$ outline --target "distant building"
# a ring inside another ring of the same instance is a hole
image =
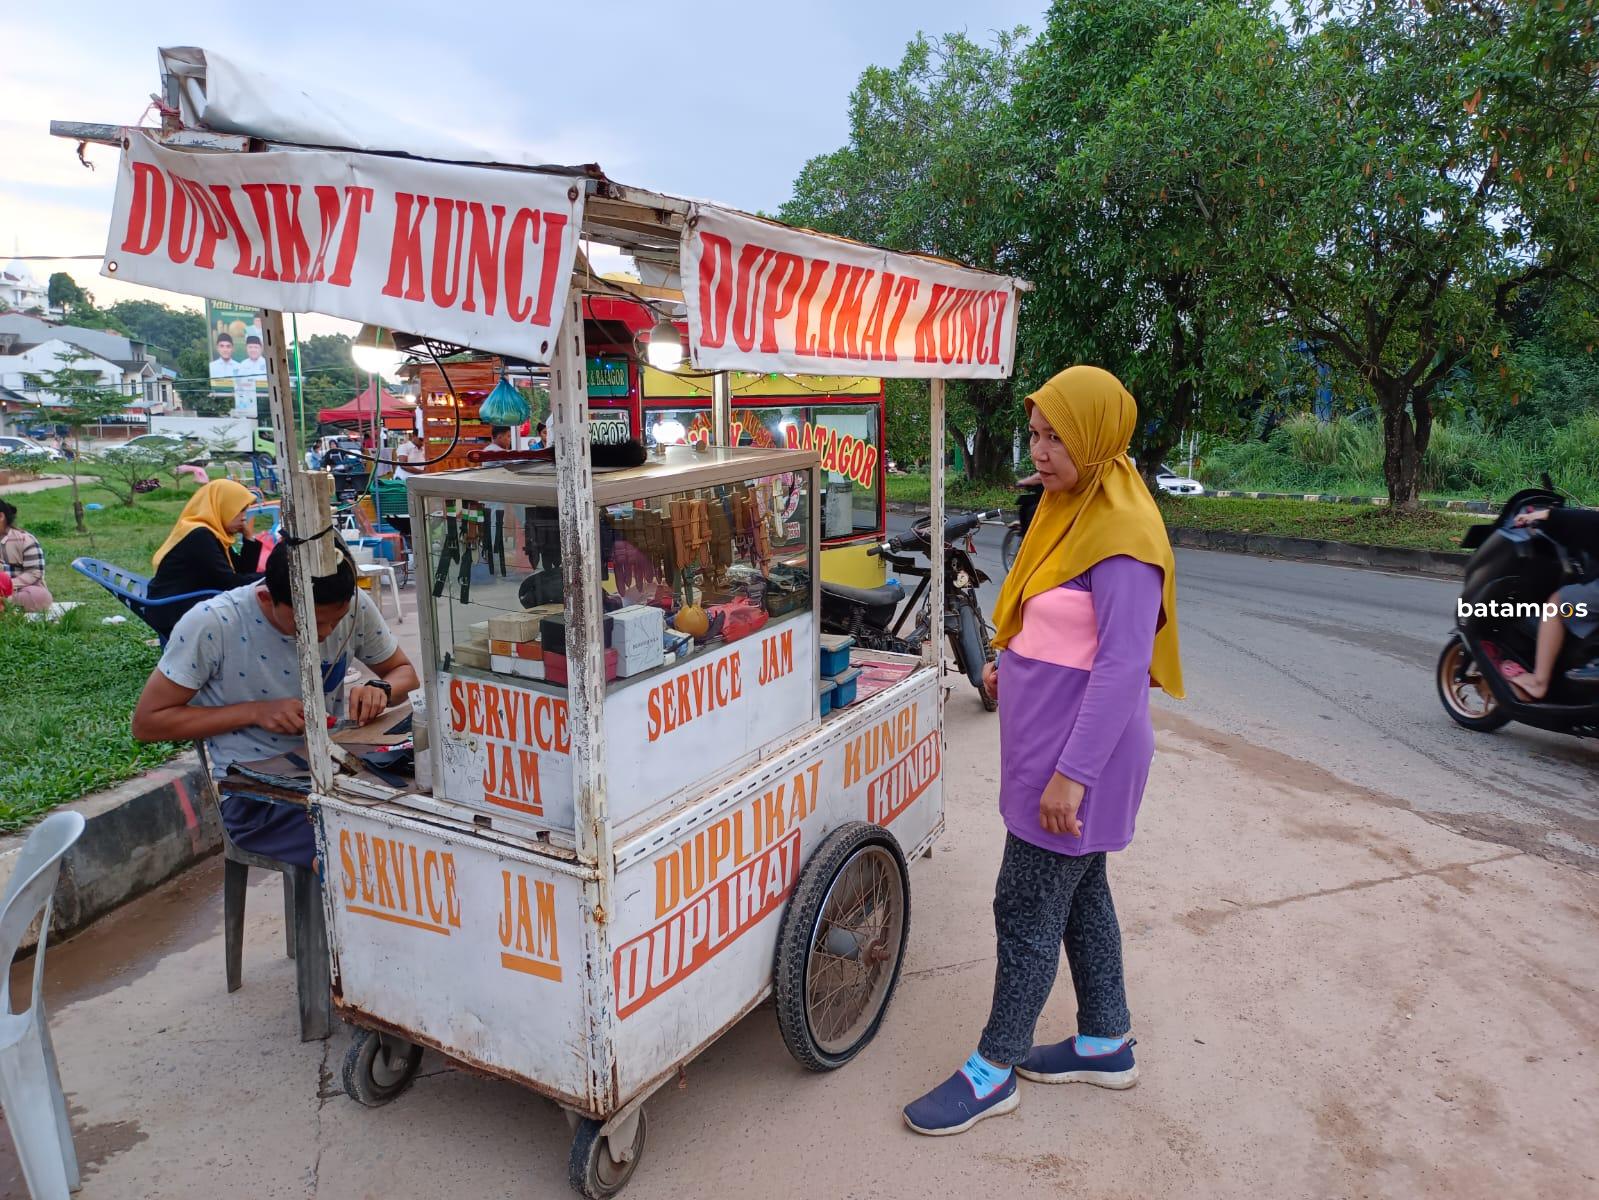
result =
[[[47,285],[39,283],[29,267],[21,261],[13,260],[0,269],[0,300],[18,313],[37,307],[43,313],[49,310]]]
[[[163,414],[180,408],[172,371],[164,370],[144,342],[112,332],[56,323],[17,312],[0,313],[0,356],[16,356],[52,341],[63,342],[81,352],[114,365],[120,372],[115,384],[130,396],[130,405],[148,413]],[[52,358],[42,369],[30,366],[29,370],[53,369],[58,365]]]

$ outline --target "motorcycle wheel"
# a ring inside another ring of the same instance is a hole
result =
[[[1446,711],[1455,722],[1465,728],[1479,732],[1492,732],[1508,724],[1511,718],[1503,712],[1466,645],[1459,635],[1450,638],[1441,652],[1436,669],[1436,683],[1440,699]]]
[[[997,709],[997,702],[990,698],[983,686],[983,668],[992,658],[992,650],[982,628],[981,619],[973,605],[968,601],[958,601],[958,640],[957,651],[963,669],[978,692],[986,711],[992,712]]]
[[[1012,568],[1022,541],[1022,535],[1018,529],[1012,528],[1006,532],[1002,547],[1002,559],[1004,568],[1007,572]]]

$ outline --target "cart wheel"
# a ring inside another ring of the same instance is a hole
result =
[[[422,1046],[371,1029],[358,1029],[352,1040],[345,1059],[342,1078],[344,1089],[351,1098],[369,1107],[377,1107],[392,1101],[410,1085],[422,1060]]]
[[[609,1136],[600,1136],[601,1122],[585,1117],[577,1120],[569,1160],[569,1183],[579,1194],[592,1200],[598,1200],[618,1194],[629,1182],[643,1153],[646,1136],[645,1112],[640,1107],[631,1123],[632,1131],[625,1144],[619,1144],[618,1134],[627,1135],[625,1127]]]
[[[910,897],[905,860],[896,839],[880,826],[858,821],[841,825],[821,843],[806,866],[784,914],[774,968],[774,989],[779,1027],[788,1050],[802,1066],[814,1071],[832,1070],[850,1061],[876,1034],[897,983],[909,929]]]

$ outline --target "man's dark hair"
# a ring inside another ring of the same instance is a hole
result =
[[[225,332],[218,334],[216,340],[216,344],[219,345],[223,342],[227,342],[229,345],[233,345],[233,339],[231,335]]]
[[[0,515],[4,516],[8,529],[16,526],[17,515],[18,511],[15,506],[6,500],[0,499]]]
[[[511,427],[507,425],[496,425],[491,426],[490,437],[497,437],[503,434],[511,432]]]
[[[261,345],[262,341],[260,337],[252,334],[247,336],[245,340],[247,346],[252,344],[257,345]]]
[[[341,552],[338,568],[333,575],[314,577],[312,581],[312,598],[315,605],[349,602],[356,592],[356,574],[350,558]],[[268,559],[265,572],[265,582],[273,603],[288,605],[292,603],[289,545],[288,540],[281,540],[273,550]]]

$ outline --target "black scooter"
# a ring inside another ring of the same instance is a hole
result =
[[[897,581],[867,589],[821,581],[822,628],[825,632],[851,635],[859,647],[918,655],[931,632],[930,601],[931,568],[906,555],[913,552],[930,558],[929,518],[922,518],[909,531],[870,549],[871,554],[882,557],[903,578],[915,578],[919,581],[907,605],[903,588]],[[998,706],[983,689],[983,667],[994,659],[990,629],[981,613],[977,588],[990,578],[975,565],[973,534],[979,525],[1000,515],[998,510],[948,518],[945,525],[945,583],[943,625],[957,666],[977,690],[986,710],[994,711]],[[914,627],[907,633],[905,627],[914,617]]]
[[[1441,651],[1436,670],[1437,689],[1446,712],[1459,724],[1474,731],[1491,732],[1513,721],[1548,730],[1580,736],[1599,737],[1599,686],[1567,679],[1567,672],[1599,659],[1599,630],[1586,638],[1567,637],[1556,663],[1547,697],[1536,702],[1524,698],[1505,678],[1498,664],[1509,659],[1531,669],[1544,602],[1560,587],[1590,577],[1595,567],[1537,525],[1518,527],[1513,522],[1520,513],[1564,506],[1565,500],[1545,481],[1545,487],[1523,490],[1510,499],[1494,522],[1469,529],[1461,544],[1474,552],[1466,564],[1464,584],[1457,609],[1457,629]]]

